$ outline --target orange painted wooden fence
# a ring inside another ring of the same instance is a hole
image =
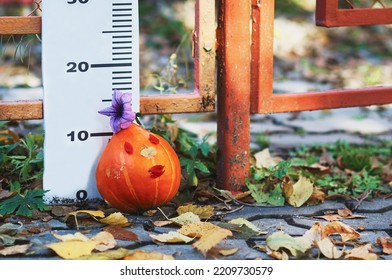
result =
[[[282,94],[273,94],[273,58],[274,0],[196,0],[194,44],[195,54],[195,90],[188,94],[176,94],[157,96],[141,96],[141,112],[145,114],[198,112],[213,111],[217,100],[218,150],[217,179],[219,187],[230,190],[239,190],[244,184],[244,179],[248,174],[249,169],[250,127],[250,113],[271,113],[371,105],[392,103],[392,87],[383,87],[349,90],[337,90],[325,92],[317,92]],[[338,0],[317,0],[316,23],[327,27],[369,24],[383,24],[392,23],[391,8],[340,9]],[[43,118],[42,101],[14,101],[10,102],[0,101],[0,119],[32,119]],[[0,34],[32,34],[41,32],[41,17],[2,17],[0,21]],[[215,95],[215,80],[217,72],[217,99]],[[216,73],[215,65],[218,58],[218,68]],[[215,31],[215,22],[219,25]]]

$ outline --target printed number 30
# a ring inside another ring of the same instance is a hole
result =
[[[72,1],[67,1],[68,4],[76,4],[74,3],[78,2],[82,4],[86,4],[89,0],[70,0]]]

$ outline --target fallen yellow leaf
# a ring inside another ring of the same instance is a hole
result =
[[[210,205],[200,206],[192,204],[188,204],[190,205],[185,205],[178,207],[177,212],[180,215],[189,212],[191,212],[200,217],[200,219],[207,220],[211,218],[214,214],[214,207]]]
[[[322,235],[323,227],[320,223],[316,222],[317,223],[314,223],[310,229],[305,232],[303,236],[297,237],[296,238],[296,239],[301,241],[304,245],[305,243],[306,248],[310,249],[313,245],[316,242],[321,240],[322,239]]]
[[[89,215],[93,217],[100,218],[104,218],[105,216],[104,212],[100,210],[77,210],[79,211],[74,211],[67,214],[64,218],[64,220],[67,220],[70,216],[74,216],[76,220],[76,216],[80,214],[85,214]]]
[[[177,217],[169,219],[171,221],[177,224],[181,225],[185,225],[191,223],[197,223],[201,222],[200,217],[197,215],[191,212],[187,212],[182,214]]]
[[[106,217],[99,220],[101,222],[109,225],[113,225],[118,226],[125,227],[130,225],[130,223],[126,217],[121,213],[119,212],[115,212]]]
[[[74,211],[69,213],[64,217],[64,221],[67,222],[70,217],[74,217],[75,224],[77,229],[79,229],[78,215],[79,216],[86,215],[95,219],[96,220],[99,218],[104,218],[105,216],[104,212],[99,210],[77,210],[79,211]]]
[[[87,256],[91,254],[93,250],[104,251],[112,248],[116,246],[117,244],[114,238],[110,233],[106,232],[100,232],[94,236],[90,239],[81,233],[77,232],[78,233],[72,234],[60,235],[55,233],[51,233],[58,239],[63,241],[46,245],[49,248],[56,252],[56,254],[65,259],[73,259],[78,258],[83,256]]]
[[[345,259],[358,260],[377,260],[378,258],[376,254],[371,252],[372,251],[372,247],[371,244],[366,244],[359,247],[353,249],[347,252]]]
[[[114,238],[113,235],[107,232],[99,232],[97,235],[93,236],[90,240],[98,243],[94,249],[101,252],[106,251],[113,248],[117,245],[117,243]]]
[[[224,239],[232,235],[232,232],[229,230],[221,228],[216,228],[218,229],[207,231],[209,232],[204,233],[200,239],[193,244],[193,247],[197,249],[205,256],[209,250],[215,246]]]
[[[329,259],[338,259],[342,257],[343,253],[343,251],[338,250],[332,242],[328,237],[326,237],[320,241],[316,241],[316,244],[322,254]]]
[[[285,177],[282,184],[283,189],[283,193],[285,197],[287,202],[291,205],[295,207],[299,207],[303,205],[311,196],[313,193],[313,183],[307,178],[303,176],[300,176],[298,181],[293,185],[291,181],[288,177]]]
[[[164,243],[188,243],[194,240],[191,238],[187,236],[175,231],[172,231],[167,233],[157,235],[151,234],[150,235],[151,238],[156,241]]]
[[[134,253],[128,255],[123,258],[125,260],[174,260],[174,257],[171,255],[164,254],[155,252],[135,251]]]
[[[233,248],[231,249],[223,249],[219,250],[219,253],[224,256],[229,256],[234,254],[240,249],[238,248]]]
[[[205,222],[200,223],[186,224],[178,231],[186,236],[193,237],[197,237],[200,239],[194,243],[193,247],[197,249],[204,255],[206,255],[208,251],[216,245],[221,241],[229,236],[232,236],[232,232],[230,230],[224,229],[211,223]]]
[[[69,241],[59,242],[46,245],[46,247],[47,247],[53,250],[59,256],[64,259],[75,259],[84,256],[90,255],[98,243],[99,242],[93,241],[83,241],[71,240]]]
[[[237,218],[229,221],[229,223],[239,225],[240,227],[245,226],[249,228],[255,232],[258,234],[256,235],[266,234],[268,233],[264,231],[264,232],[262,231],[255,225],[251,222],[243,218]]]
[[[262,168],[262,167],[266,168],[270,168],[275,166],[279,161],[278,159],[273,159],[268,148],[267,148],[263,150],[254,154],[254,156],[256,160],[256,164],[255,164],[257,168]]]
[[[75,259],[80,260],[117,260],[122,259],[126,256],[133,253],[133,250],[129,250],[124,248],[118,248],[120,249],[106,251],[104,252],[92,253],[91,255],[83,256]]]
[[[193,223],[187,224],[181,227],[181,229],[179,229],[179,232],[187,236],[192,237],[201,237],[209,231],[212,230],[219,229],[220,227],[208,222],[201,222],[199,223]]]
[[[303,242],[305,241],[300,238],[296,238],[289,235],[282,231],[279,231],[272,234],[266,239],[266,243],[269,248],[274,251],[278,251],[279,249],[284,248],[290,251],[290,252],[293,256],[297,256],[301,253],[305,253],[309,248],[308,242]]]
[[[73,234],[60,235],[56,233],[52,233],[53,236],[57,239],[65,242],[66,241],[88,241],[89,239],[88,237],[79,232],[77,232]]]

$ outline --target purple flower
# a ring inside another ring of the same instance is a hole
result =
[[[136,113],[132,111],[131,105],[131,101],[132,97],[130,93],[124,93],[118,90],[114,90],[112,101],[112,105],[111,106],[99,111],[98,113],[108,116],[110,116],[110,124],[113,132],[118,133],[122,129],[124,129],[128,127],[132,124],[136,117]]]

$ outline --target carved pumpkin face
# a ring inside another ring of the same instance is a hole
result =
[[[173,149],[167,141],[161,137],[150,132],[135,124],[128,127],[113,135],[110,141],[105,148],[99,160],[96,171],[96,182],[98,190],[105,201],[113,207],[125,212],[132,213],[140,209],[144,210],[165,204],[171,200],[176,194],[180,185],[181,173],[180,163],[177,155]]]

